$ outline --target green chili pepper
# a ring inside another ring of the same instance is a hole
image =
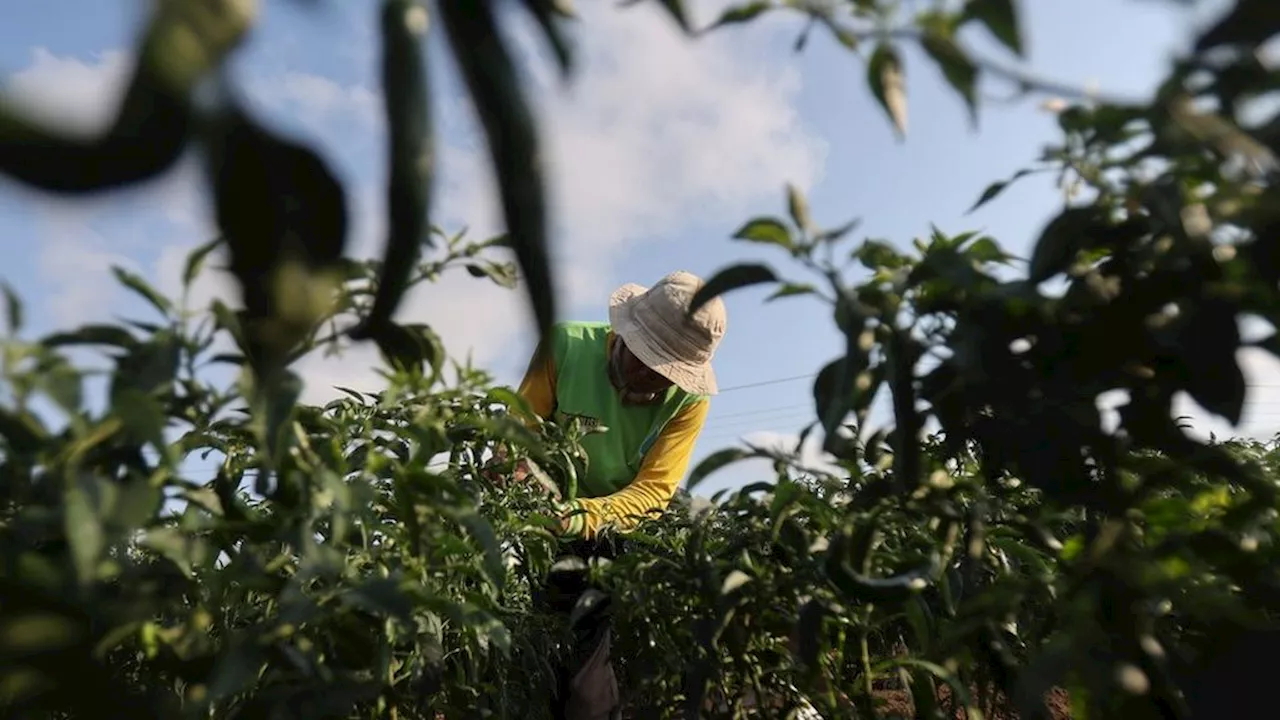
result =
[[[556,315],[553,280],[547,250],[546,212],[539,146],[534,120],[526,100],[518,85],[512,60],[499,35],[491,4],[482,0],[441,0],[439,7],[455,57],[485,130],[501,193],[504,213],[513,249],[525,278],[541,338],[546,338]]]
[[[427,22],[426,9],[416,0],[384,0],[381,16],[383,52],[381,69],[389,154],[388,208],[390,229],[373,308],[363,322],[349,334],[356,339],[367,339],[377,336],[386,326],[405,292],[418,261],[422,244],[431,244],[429,211],[435,161],[432,118],[429,101],[429,81],[422,44]]]

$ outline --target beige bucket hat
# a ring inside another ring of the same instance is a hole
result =
[[[705,283],[700,277],[685,271],[676,271],[664,277],[650,289],[637,284],[626,284],[615,291],[610,298],[609,315],[613,330],[639,360],[686,392],[697,395],[715,395],[718,389],[711,363],[714,352],[725,332],[727,318],[723,301],[717,297],[706,303],[690,317],[687,311],[694,295]]]

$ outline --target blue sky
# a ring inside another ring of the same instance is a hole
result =
[[[807,190],[818,222],[833,225],[860,216],[860,234],[905,245],[935,224],[945,231],[982,230],[1021,254],[1062,202],[1049,177],[1027,178],[971,217],[963,214],[986,185],[1029,164],[1056,135],[1054,118],[1033,100],[985,105],[977,132],[969,129],[961,103],[919,52],[906,54],[910,116],[909,139],[899,144],[865,87],[863,63],[818,32],[801,55],[789,50],[801,21],[782,14],[689,43],[650,5],[581,4],[579,76],[568,87],[556,82],[526,18],[506,17],[537,85],[551,177],[557,258],[566,317],[603,320],[608,291],[624,282],[649,283],[675,268],[707,275],[732,261],[780,257],[731,242],[731,232],[751,215],[784,213],[783,184],[792,182]],[[0,181],[0,232],[13,239],[0,247],[0,275],[26,298],[32,332],[142,310],[112,284],[107,265],[121,263],[173,290],[184,253],[213,232],[194,165],[188,163],[148,187],[83,203],[56,202]],[[353,253],[377,252],[381,242],[382,133],[377,126],[376,4],[272,0],[263,3],[261,23],[234,61],[257,112],[276,127],[311,140],[352,188]],[[0,0],[0,86],[72,129],[100,128],[110,113],[144,3],[62,0],[50,4]],[[764,290],[729,295],[729,330],[716,359],[721,386],[733,389],[716,399],[698,456],[752,433],[792,434],[809,419],[810,383],[804,379],[838,354],[840,342],[823,307],[797,299],[763,306]],[[1171,55],[1222,2],[1203,3],[1194,14],[1175,3],[1148,0],[1073,0],[1069,3],[1023,2],[1028,65],[1037,75],[1126,96],[1147,96]],[[502,381],[515,382],[531,347],[522,297],[462,276],[412,297],[400,317],[436,324],[455,355],[471,352]],[[431,60],[444,143],[436,220],[452,231],[467,225],[479,234],[500,228],[473,120],[436,34]],[[374,385],[367,347],[337,360],[305,365],[313,400],[335,383]],[[1245,433],[1270,433],[1280,415],[1280,376],[1273,363],[1249,362],[1257,389]],[[759,478],[764,467],[713,477],[700,493]],[[979,30],[967,39],[984,56],[1014,62]],[[195,296],[204,301],[228,288],[211,280]],[[704,2],[693,7],[704,23],[723,6]],[[992,81],[983,92],[997,97],[1008,89]]]

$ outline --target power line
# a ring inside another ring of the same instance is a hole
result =
[[[816,373],[803,375],[756,382],[738,385],[719,389],[719,394],[741,390],[807,379],[811,379],[816,377]]]

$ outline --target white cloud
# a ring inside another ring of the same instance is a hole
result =
[[[88,62],[76,58],[57,56],[44,47],[34,47],[31,52],[31,64],[10,76],[4,86],[5,92],[35,119],[64,131],[82,136],[92,136],[107,130],[118,108],[133,62],[130,54],[119,50],[110,50],[95,54],[93,61]]]
[[[50,216],[45,219],[39,262],[40,274],[51,290],[44,302],[56,327],[63,329],[103,316],[102,310],[110,306],[121,293],[120,287],[108,269],[114,264],[136,272],[141,268],[127,256],[110,250],[110,243],[80,218],[69,214],[61,216]]]

